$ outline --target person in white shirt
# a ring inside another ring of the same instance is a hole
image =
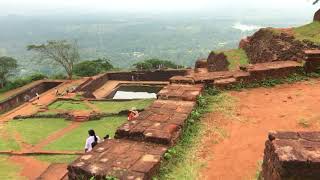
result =
[[[90,152],[94,146],[95,146],[100,142],[100,138],[97,136],[96,135],[94,130],[90,129],[88,132],[89,136],[86,141],[85,148],[85,152]]]

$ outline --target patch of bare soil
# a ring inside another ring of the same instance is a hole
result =
[[[35,179],[40,176],[42,172],[46,170],[49,165],[50,164],[40,161],[39,161],[32,157],[28,156],[11,156],[10,159],[13,162],[21,166],[22,168],[21,172],[20,173],[21,176],[27,177],[27,179]]]
[[[220,129],[221,133],[218,137],[216,133],[208,133],[204,141],[201,153],[206,162],[206,167],[202,169],[201,175],[200,179],[220,180],[233,180],[250,179],[254,178],[258,168],[259,161],[262,161],[263,157],[264,144],[267,139],[268,132],[276,130],[286,130],[295,131],[300,130],[305,131],[320,130],[320,90],[319,81],[313,79],[312,81],[304,82],[288,85],[283,85],[272,88],[260,88],[229,93],[234,97],[238,99],[236,103],[235,117],[222,115],[217,113],[210,114],[205,120],[208,127]]]

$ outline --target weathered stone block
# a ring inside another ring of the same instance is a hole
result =
[[[92,176],[99,180],[105,179],[106,176],[112,176],[116,177],[120,179],[151,179],[152,175],[157,171],[160,165],[161,159],[166,151],[167,151],[167,147],[159,145],[145,143],[125,140],[108,140],[97,145],[94,150],[81,156],[73,162],[68,166],[68,176],[70,180],[77,179],[90,179]],[[97,149],[101,149],[98,152]]]
[[[269,137],[265,144],[263,167],[262,176],[265,180],[289,180],[293,179],[302,180],[302,179],[315,180],[320,179],[320,132],[274,132],[269,134]]]

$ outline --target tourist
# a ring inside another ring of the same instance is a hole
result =
[[[55,93],[57,97],[59,95],[59,91],[58,88],[55,88],[56,92],[55,90]]]
[[[130,111],[129,109],[128,118],[129,121],[136,119],[139,115],[139,112],[137,111],[135,107],[132,107]]]
[[[99,143],[100,139],[97,135],[96,137],[95,131],[92,129],[91,128],[88,132],[89,136],[86,141],[85,148],[85,152],[90,152],[92,149],[94,147]]]
[[[36,96],[38,100],[40,99],[40,95],[37,93],[36,92]]]

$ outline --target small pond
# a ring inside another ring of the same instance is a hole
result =
[[[161,85],[121,85],[114,91],[109,95],[105,98],[112,99],[153,99],[157,98],[157,93],[164,87]]]

